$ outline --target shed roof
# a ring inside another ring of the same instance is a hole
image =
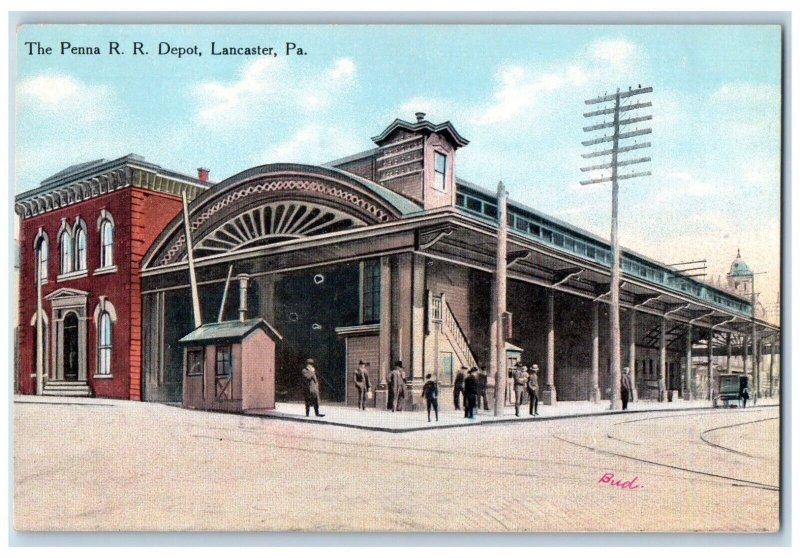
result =
[[[205,345],[223,341],[228,341],[233,342],[242,340],[257,329],[261,329],[276,340],[281,340],[282,336],[269,324],[262,318],[258,318],[242,321],[234,320],[204,324],[179,340],[179,343],[187,345],[194,344],[200,344]]]

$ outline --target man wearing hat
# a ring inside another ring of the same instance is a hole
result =
[[[528,376],[527,367],[517,362],[513,376],[515,400],[515,415],[519,417],[519,410],[528,381]]]
[[[529,398],[529,411],[530,415],[538,415],[538,364],[533,364],[530,371],[529,378],[528,376],[527,390]]]
[[[355,386],[358,392],[358,407],[365,411],[366,403],[367,393],[371,388],[368,370],[369,363],[366,363],[362,360],[360,360],[358,366],[353,376]]]
[[[389,374],[388,379],[389,394],[388,401],[388,408],[394,412],[402,409],[402,405],[405,394],[405,375],[402,366],[402,361],[397,361]]]
[[[461,407],[460,403],[464,396],[464,383],[466,378],[467,370],[466,366],[462,366],[459,370],[455,377],[453,387],[454,408],[458,411]]]
[[[465,418],[474,418],[474,414],[478,404],[477,367],[472,367],[465,379],[464,384],[464,390],[465,396],[464,400],[465,406]]]
[[[305,408],[306,416],[309,416],[310,407],[314,407],[315,416],[322,417],[326,415],[319,413],[319,386],[316,372],[314,359],[310,358],[306,360],[306,364],[301,373],[304,382],[305,392]]]
[[[487,393],[488,376],[483,363],[479,363],[478,368],[477,376],[478,398],[478,407],[480,407],[482,402],[484,410],[488,411],[489,409]]]

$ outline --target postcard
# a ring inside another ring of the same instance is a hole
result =
[[[25,24],[17,28],[14,77],[15,358],[13,408],[13,524],[16,531],[146,531],[776,533],[781,527],[781,250],[783,32],[781,25],[397,25]]]

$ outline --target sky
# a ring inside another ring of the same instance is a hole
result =
[[[706,259],[710,278],[725,274],[738,250],[758,275],[755,282],[763,302],[775,302],[780,282],[781,32],[778,26],[434,26],[359,26],[355,25],[277,26],[132,25],[28,26],[18,28],[15,91],[16,105],[15,172],[17,193],[34,188],[45,178],[69,165],[100,158],[113,159],[132,152],[164,167],[193,176],[199,166],[211,169],[211,179],[219,180],[256,165],[278,162],[321,163],[374,147],[371,139],[397,117],[411,121],[420,110],[434,123],[449,120],[471,143],[456,154],[456,175],[491,189],[502,179],[513,199],[608,238],[610,230],[610,187],[606,184],[582,186],[586,138],[585,99],[632,86],[652,86],[650,176],[620,183],[620,243],[665,263]],[[224,46],[273,46],[279,56],[211,56],[211,42]],[[173,47],[197,47],[203,56],[158,55],[160,42]],[[103,55],[61,54],[62,41],[77,47],[99,46]],[[25,41],[53,48],[53,55],[31,55]],[[286,42],[295,43],[306,55],[283,54]],[[123,55],[108,55],[108,41],[118,41]],[[146,55],[133,55],[132,42],[141,42]]]

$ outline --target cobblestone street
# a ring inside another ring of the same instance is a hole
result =
[[[694,409],[476,425],[472,427],[395,433],[360,430],[330,425],[192,411],[164,405],[94,399],[70,405],[68,400],[22,398],[14,403],[14,523],[17,530],[289,530],[362,531],[733,531],[764,532],[778,529],[779,491],[779,406],[761,406],[745,409]]]

